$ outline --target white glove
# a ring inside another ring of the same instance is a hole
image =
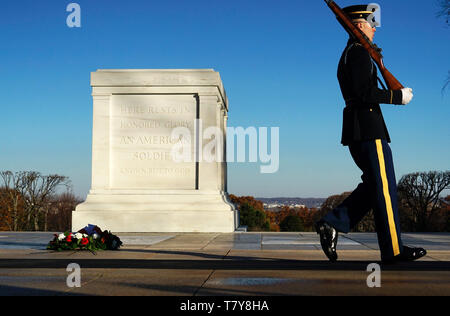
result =
[[[407,104],[412,100],[413,96],[412,89],[410,88],[403,88],[402,90],[401,88],[402,94],[402,105],[406,105]]]

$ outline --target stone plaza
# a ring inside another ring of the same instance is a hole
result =
[[[371,273],[366,271],[369,264],[380,262],[376,236],[372,233],[352,233],[340,236],[338,246],[339,262],[330,263],[321,250],[318,235],[314,233],[261,233],[247,232],[223,233],[118,233],[124,244],[119,251],[101,251],[94,254],[87,251],[69,252],[55,252],[45,250],[47,243],[53,237],[52,233],[32,232],[15,233],[3,231],[0,235],[0,295],[122,295],[175,296],[260,296],[325,295],[450,295],[450,233],[403,233],[405,245],[421,246],[427,249],[428,255],[415,262],[381,266],[381,287],[368,287],[367,279]],[[66,280],[70,274],[66,269],[71,262],[81,266],[81,287],[67,287]]]

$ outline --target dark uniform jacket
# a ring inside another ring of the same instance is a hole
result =
[[[379,104],[381,103],[392,104],[401,104],[402,100],[402,94],[401,90],[384,90],[378,88],[377,73],[377,69],[368,52],[363,46],[351,39],[350,39],[341,57],[338,68],[338,78],[341,89],[346,105],[343,115],[342,145],[350,145],[354,142],[367,140],[384,139],[390,143],[390,139]]]

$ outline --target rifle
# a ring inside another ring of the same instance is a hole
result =
[[[375,44],[358,28],[354,25],[349,17],[334,1],[330,0],[324,0],[327,4],[336,16],[336,17],[339,22],[349,34],[351,36],[357,40],[368,52],[377,65],[387,85],[390,90],[399,90],[404,88],[402,84],[388,71],[384,65],[383,61],[383,57],[381,53],[382,50]]]

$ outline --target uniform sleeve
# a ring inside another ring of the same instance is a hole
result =
[[[373,82],[372,67],[375,67],[372,62],[370,55],[364,47],[360,46],[354,46],[349,52],[347,62],[352,80],[353,88],[355,95],[365,104],[369,104],[373,103],[380,104],[380,103],[387,104],[402,104],[402,94],[401,90],[383,90],[378,88],[377,82]]]

